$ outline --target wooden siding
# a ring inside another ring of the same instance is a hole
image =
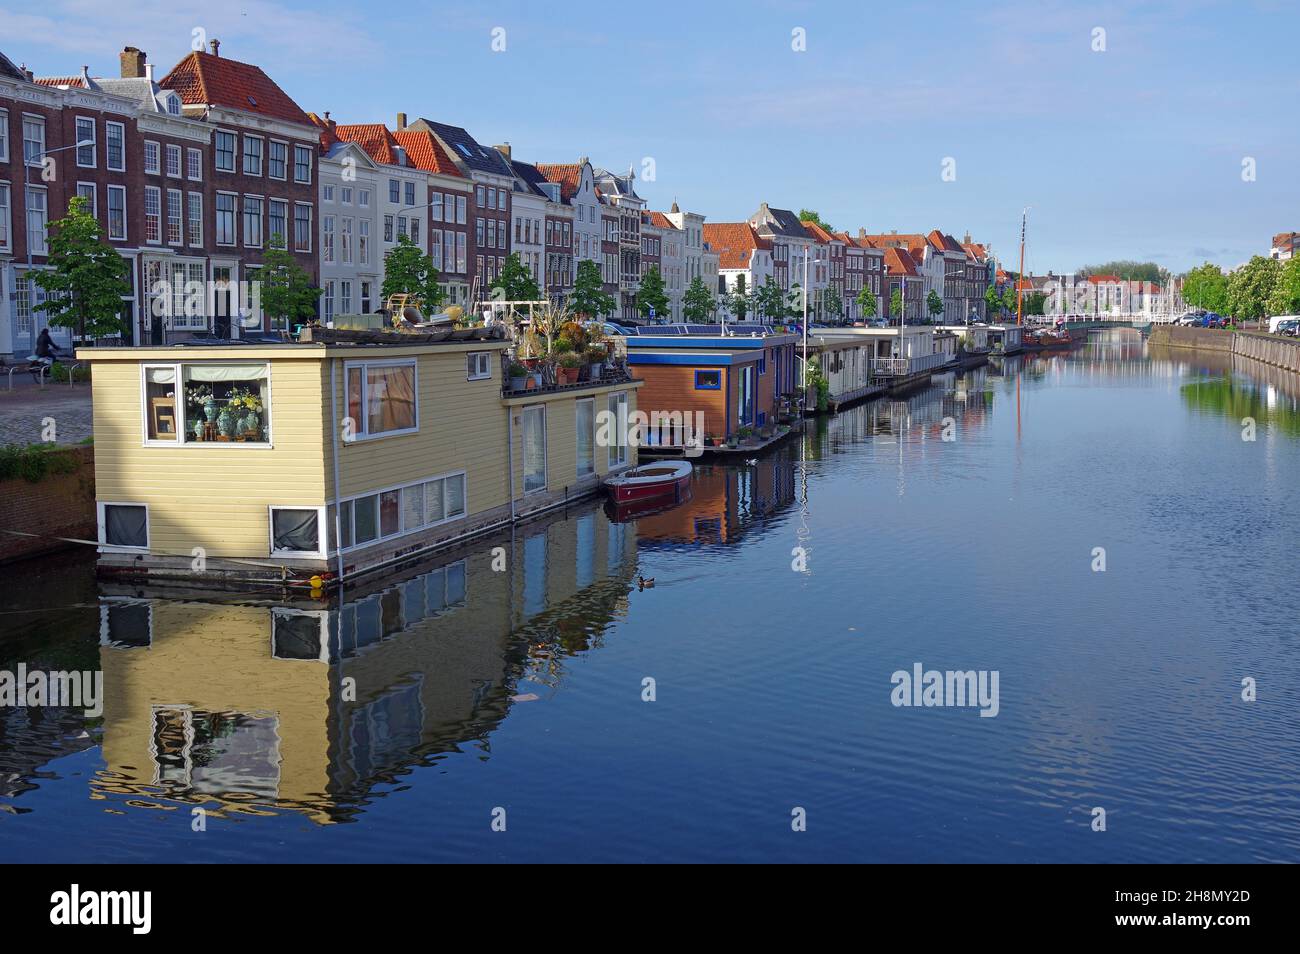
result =
[[[594,475],[577,476],[577,401],[584,399],[593,399],[595,416],[607,409],[610,395],[621,392],[627,394],[627,409],[629,416],[638,408],[637,388],[633,386],[621,387],[616,386],[590,392],[539,394],[536,400],[524,400],[509,406],[508,411],[515,415],[513,460],[514,474],[513,486],[518,500],[526,506],[533,494],[523,494],[523,436],[521,415],[523,408],[545,405],[547,473],[546,493],[563,494],[567,487],[570,493],[586,491],[609,471],[608,449],[596,443],[593,435]],[[637,464],[637,448],[629,447],[627,457],[629,467]],[[509,426],[504,412],[501,417],[503,427]],[[502,436],[501,448],[507,447],[508,439]],[[600,430],[597,420],[594,433]]]
[[[705,434],[725,437],[727,432],[727,412],[728,400],[734,406],[735,398],[726,367],[700,367],[677,365],[632,365],[631,372],[646,383],[640,389],[639,404],[652,422],[657,412],[668,413],[679,412],[692,418],[696,412],[703,412]],[[722,387],[717,390],[696,390],[694,384],[695,370],[718,370],[722,377]]]
[[[203,547],[208,557],[269,555],[268,505],[317,506],[325,504],[327,463],[322,418],[322,365],[318,354],[274,359],[270,375],[270,422],[273,446],[264,448],[227,444],[148,446],[144,445],[141,364],[188,361],[251,363],[261,359],[256,352],[224,354],[218,359],[196,353],[159,352],[147,359],[94,361],[93,416],[96,450],[96,495],[100,502],[141,503],[149,506],[150,551],[190,556],[194,547]]]

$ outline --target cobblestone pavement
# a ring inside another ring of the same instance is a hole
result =
[[[92,436],[92,414],[91,389],[89,383],[78,383],[75,387],[51,382],[42,391],[24,371],[14,374],[14,389],[8,391],[8,374],[0,375],[0,445],[43,442],[45,438],[46,418],[52,419],[56,444],[74,444]]]

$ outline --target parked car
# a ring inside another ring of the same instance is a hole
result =
[[[1290,337],[1300,337],[1300,318],[1291,318],[1279,322],[1276,327],[1275,333]]]
[[[625,326],[617,323],[606,321],[588,321],[584,323],[584,328],[590,333],[595,333],[607,336],[627,336],[631,334],[631,330]]]

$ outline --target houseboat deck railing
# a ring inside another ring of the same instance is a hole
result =
[[[939,351],[931,354],[906,358],[877,358],[872,361],[872,374],[876,377],[897,377],[932,370],[953,361],[953,356]]]

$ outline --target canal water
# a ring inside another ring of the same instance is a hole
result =
[[[900,399],[869,403],[816,423],[776,452],[735,466],[700,466],[689,504],[621,525],[593,502],[327,603],[255,595],[217,600],[98,588],[84,553],[0,570],[0,667],[103,672],[103,711],[0,708],[0,861],[1007,861],[1052,862],[1293,861],[1300,858],[1300,602],[1296,594],[1300,506],[1300,381],[1191,351],[1155,352],[1132,332],[1107,332],[1074,352],[1002,360]],[[916,669],[985,673],[985,699],[894,691]]]

